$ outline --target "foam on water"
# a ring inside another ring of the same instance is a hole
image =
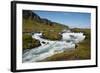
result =
[[[35,33],[32,37],[39,40],[41,44],[41,46],[34,48],[25,52],[22,57],[22,61],[25,62],[30,62],[28,63],[33,62],[40,61],[44,59],[57,53],[60,53],[66,50],[70,50],[75,48],[75,44],[80,42],[85,39],[85,35],[82,34],[84,33],[63,33],[62,36],[62,40],[60,41],[53,41],[41,38],[42,34],[43,33]],[[41,43],[44,42],[46,43]]]

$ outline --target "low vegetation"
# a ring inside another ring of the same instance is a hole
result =
[[[33,39],[31,35],[24,34],[23,37],[23,50],[28,49],[34,48],[40,46],[41,45],[39,41],[35,39]]]
[[[42,35],[44,39],[55,40],[61,40],[62,36],[62,35],[57,32],[53,31],[47,31],[43,32],[43,35]]]

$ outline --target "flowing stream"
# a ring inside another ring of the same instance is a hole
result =
[[[85,35],[82,34],[84,33],[77,33],[69,32],[71,33],[66,32],[64,33],[62,33],[62,39],[59,41],[53,41],[41,38],[42,34],[43,33],[36,33],[33,35],[31,36],[34,38],[40,41],[41,45],[41,46],[34,48],[25,52],[24,53],[22,56],[22,62],[28,62],[28,63],[40,61],[57,53],[60,53],[66,50],[71,50],[75,49],[75,45],[80,42],[84,40],[85,39]]]

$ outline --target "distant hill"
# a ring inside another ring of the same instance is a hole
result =
[[[53,22],[47,19],[42,18],[35,13],[31,10],[23,10],[23,16],[22,14],[23,22],[23,32],[36,32],[49,31],[54,31],[59,32],[64,29],[69,29],[69,27],[61,24],[59,23]]]

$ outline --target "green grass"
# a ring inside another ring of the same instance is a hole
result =
[[[56,32],[60,32],[64,29],[68,29],[68,26],[64,26],[60,24],[58,24],[56,23],[51,26],[50,25],[39,22],[35,21],[36,20],[26,19],[28,20],[24,19],[23,20],[23,32],[39,32],[48,31],[52,30]]]
[[[34,48],[40,46],[41,45],[39,41],[35,39],[33,39],[31,35],[23,34],[23,50],[28,49]]]
[[[62,35],[57,32],[53,31],[47,31],[43,32],[43,37],[44,39],[55,40],[61,40],[62,36]]]

